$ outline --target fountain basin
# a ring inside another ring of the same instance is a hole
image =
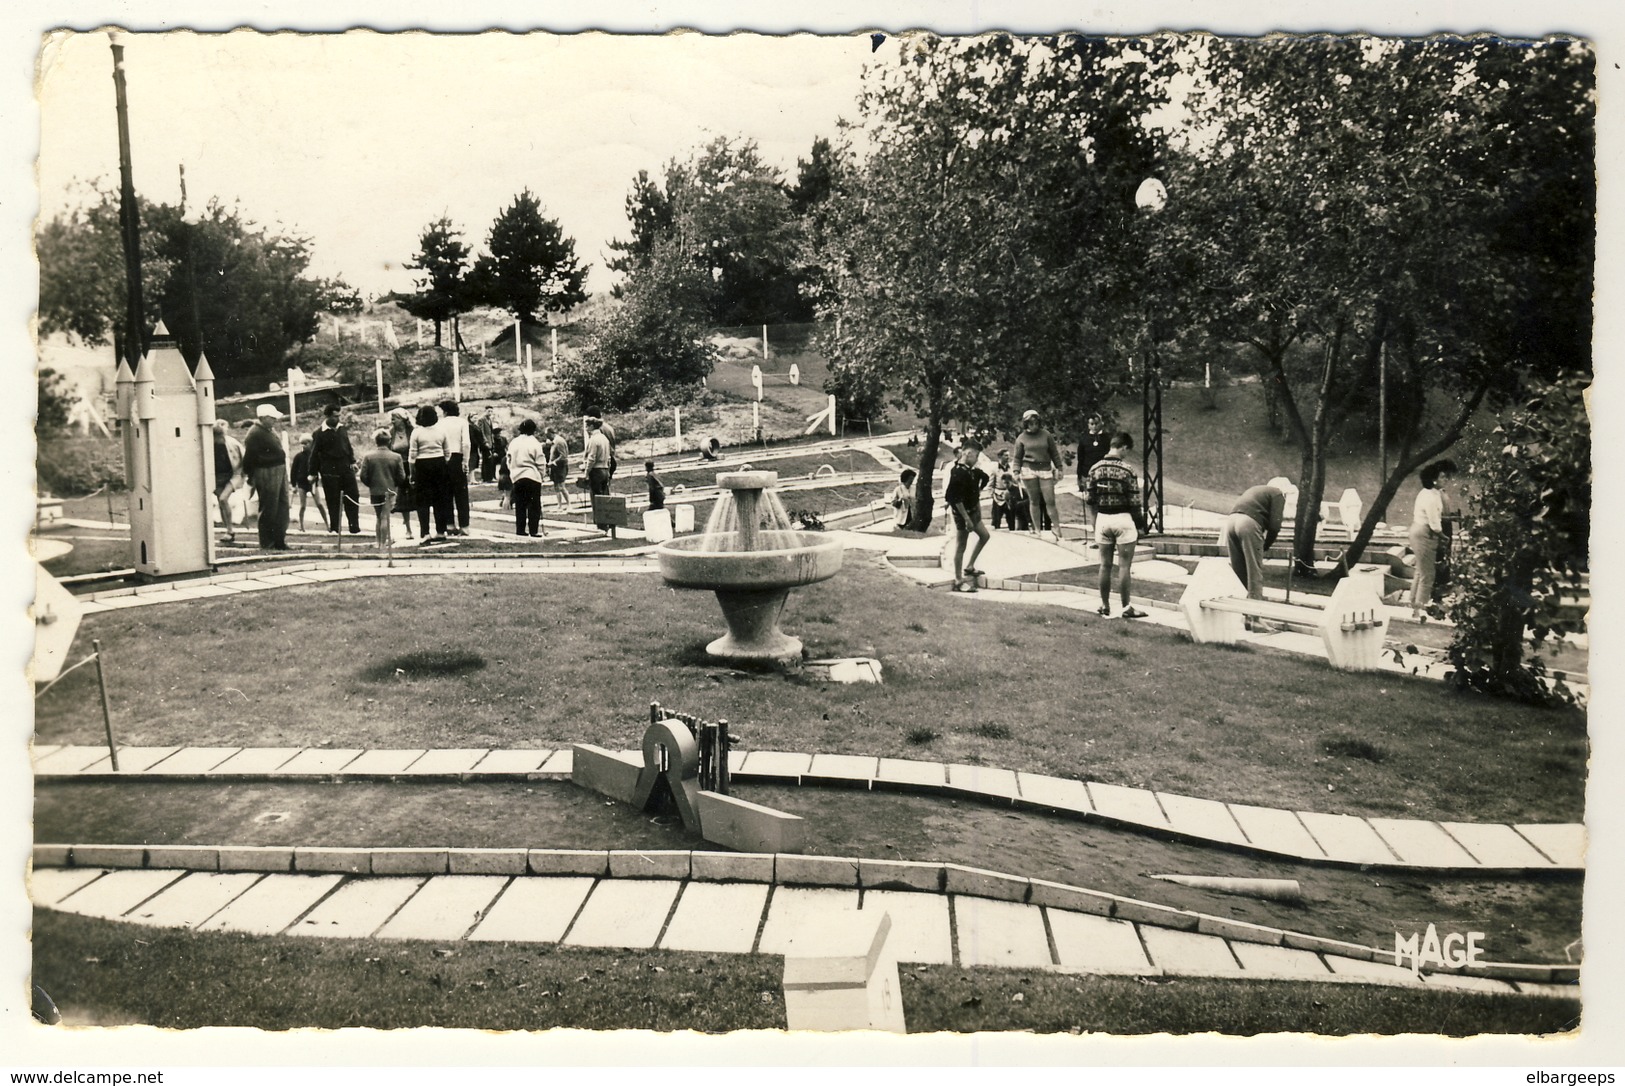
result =
[[[778,475],[771,471],[742,471],[718,474],[717,485],[723,492],[702,535],[671,540],[655,548],[662,576],[671,587],[714,591],[730,633],[706,645],[708,654],[723,661],[788,663],[800,661],[802,641],[784,634],[778,624],[790,590],[830,578],[842,567],[843,542],[816,532],[794,531],[772,490]]]
[[[719,591],[785,589],[816,583],[832,576],[842,567],[843,543],[814,532],[757,532],[753,550],[734,549],[738,541],[731,532],[718,537],[687,536],[664,543],[655,550],[663,579],[674,587]]]

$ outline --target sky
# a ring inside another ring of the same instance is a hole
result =
[[[527,186],[576,243],[577,256],[592,266],[588,289],[608,289],[607,242],[629,233],[623,202],[639,169],[653,173],[717,136],[753,138],[767,161],[791,179],[817,136],[835,136],[838,118],[853,117],[862,68],[872,52],[868,36],[640,36],[488,33],[462,36],[372,33],[299,35],[238,31],[226,34],[164,33],[124,35],[134,184],[149,201],[178,203],[184,164],[189,209],[214,198],[239,203],[247,218],[312,238],[314,274],[342,277],[367,295],[412,288],[410,261],[425,225],[446,213],[478,249],[495,215]],[[39,189],[43,219],[84,201],[90,180],[117,188],[119,164],[112,57],[107,33],[63,33],[48,40],[41,53]]]

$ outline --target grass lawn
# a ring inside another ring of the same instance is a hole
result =
[[[855,753],[993,765],[1247,803],[1320,811],[1478,821],[1573,821],[1582,818],[1587,746],[1584,715],[1455,694],[1436,683],[1402,676],[1337,673],[1318,660],[1192,644],[1183,634],[1040,606],[1009,608],[921,588],[855,551],[840,576],[792,595],[783,622],[813,656],[873,655],[885,665],[885,685],[833,686],[790,675],[749,673],[711,664],[702,649],[724,626],[710,594],[669,590],[653,575],[452,575],[345,582],[87,616],[78,638],[103,640],[118,737],[129,744],[404,747],[549,747],[585,740],[614,748],[639,747],[649,701],[730,722],[746,748]],[[101,725],[95,678],[85,670],[73,673],[37,703],[40,742],[99,742]]]
[[[33,980],[51,994],[69,1026],[143,1024],[172,1028],[230,1025],[264,1029],[433,1026],[505,1030],[558,1028],[728,1031],[785,1028],[781,957],[590,949],[503,943],[433,943],[250,936],[140,927],[40,909],[33,913]],[[1244,1035],[1277,1032],[1470,1035],[1560,1033],[1578,1028],[1579,999],[1492,996],[1345,985],[1071,976],[1025,971],[903,965],[899,973],[910,1032],[1000,1031],[1145,1033],[1207,1031]]]

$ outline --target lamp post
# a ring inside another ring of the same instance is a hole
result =
[[[1148,532],[1160,534],[1164,531],[1164,491],[1162,473],[1162,393],[1160,381],[1160,367],[1148,298],[1145,322],[1146,345],[1142,377],[1142,399],[1143,415],[1142,448],[1144,470],[1142,484],[1142,509]],[[1144,216],[1154,215],[1164,207],[1168,198],[1166,187],[1155,177],[1143,180],[1134,194],[1136,206]]]

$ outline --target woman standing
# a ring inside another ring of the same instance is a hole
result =
[[[1039,412],[1030,409],[1023,413],[1023,431],[1016,438],[1012,452],[1012,465],[1017,469],[1028,499],[1031,529],[1035,535],[1042,529],[1058,541],[1059,518],[1055,487],[1063,467],[1062,455],[1054,437],[1040,425]]]
[[[1411,619],[1424,619],[1431,602],[1441,539],[1444,533],[1445,504],[1443,491],[1439,487],[1440,476],[1454,476],[1456,467],[1452,460],[1437,461],[1422,468],[1419,474],[1422,488],[1415,501],[1412,520],[1408,534],[1408,542],[1416,558],[1411,595]]]
[[[403,408],[396,408],[390,415],[390,449],[401,457],[403,465],[409,464],[411,437],[413,430],[410,412]],[[410,478],[410,468],[408,468],[408,480],[402,484],[396,497],[395,508],[402,515],[405,538],[413,538],[412,515],[418,504]]]
[[[1123,454],[1132,447],[1132,438],[1125,432],[1118,432],[1111,438],[1107,453],[1089,469],[1086,476],[1088,504],[1095,512],[1095,538],[1100,558],[1099,586],[1101,603],[1098,613],[1110,617],[1114,558],[1120,558],[1120,596],[1122,617],[1130,619],[1143,618],[1147,615],[1131,606],[1131,572],[1135,546],[1142,526],[1138,475],[1123,459]]]
[[[511,482],[516,534],[522,536],[541,537],[540,520],[544,476],[547,470],[547,450],[536,437],[537,425],[533,419],[525,418],[518,424],[518,433],[507,448],[506,461]]]
[[[449,461],[446,456],[445,435],[438,423],[439,415],[434,406],[424,405],[418,410],[409,445],[409,456],[412,484],[418,498],[418,514],[421,533],[420,545],[430,544],[429,525],[430,506],[433,508],[436,533],[432,542],[444,543],[452,520],[452,492]]]

